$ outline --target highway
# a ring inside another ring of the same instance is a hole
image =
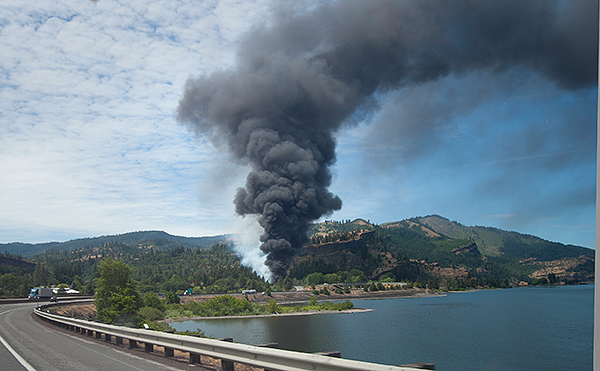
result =
[[[119,346],[104,343],[74,332],[61,331],[54,327],[47,325],[32,317],[31,313],[37,303],[21,303],[17,304],[0,304],[0,369],[5,370],[51,371],[64,370],[137,370],[141,371],[189,369],[189,365],[155,356],[129,350],[126,345]]]

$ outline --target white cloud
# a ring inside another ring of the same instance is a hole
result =
[[[44,241],[48,235],[58,239],[150,229],[160,229],[183,235],[210,235],[228,232],[228,219],[234,216],[231,201],[234,185],[208,188],[213,195],[200,194],[202,185],[225,181],[213,178],[215,172],[214,159],[226,164],[226,159],[209,145],[192,139],[192,135],[175,122],[173,115],[186,79],[191,75],[210,72],[233,64],[238,36],[269,11],[269,2],[191,1],[127,2],[104,0],[96,2],[36,2],[4,1],[0,6],[0,50],[4,51],[0,65],[0,241]]]

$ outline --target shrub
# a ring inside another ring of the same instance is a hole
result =
[[[276,313],[280,311],[280,309],[275,300],[269,300],[264,306],[265,311],[270,314]]]
[[[165,300],[166,304],[178,304],[180,303],[180,299],[178,295],[174,292],[172,291],[165,293]]]
[[[163,312],[165,311],[165,306],[162,300],[154,293],[146,293],[143,297],[143,305],[146,307],[150,307],[155,308]]]
[[[180,306],[172,306],[167,309],[166,313],[166,317],[169,318],[175,318],[190,317],[194,316],[194,313],[188,310],[187,310]]]
[[[166,323],[162,322],[146,321],[148,322],[143,322],[148,325],[150,329],[157,331],[174,331],[173,328]]]
[[[150,322],[160,320],[164,318],[164,312],[156,308],[147,306],[139,309],[138,313],[141,317],[143,321],[148,322]]]

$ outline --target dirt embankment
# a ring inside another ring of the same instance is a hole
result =
[[[428,290],[422,289],[412,289],[390,290],[370,292],[366,292],[361,289],[357,289],[345,294],[338,294],[331,291],[329,295],[321,294],[317,296],[317,301],[339,301],[357,299],[377,299],[400,298],[420,297],[424,296],[435,295]],[[249,301],[259,303],[266,302],[273,299],[280,305],[293,304],[300,304],[309,302],[314,295],[311,291],[292,291],[294,292],[271,293],[271,296],[260,294],[252,295],[248,295]],[[197,301],[191,297],[190,300]]]
[[[95,304],[92,303],[88,304],[73,304],[62,306],[58,306],[50,308],[49,310],[51,313],[67,317],[69,317],[91,321],[94,321],[96,318],[96,309]]]

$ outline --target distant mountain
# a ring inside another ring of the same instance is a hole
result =
[[[489,227],[474,226],[468,227],[456,222],[437,215],[429,215],[431,216],[413,218],[408,220],[425,228],[454,239],[469,239],[476,243],[478,248],[482,255],[490,257],[497,257],[502,256],[520,259],[534,258],[545,260],[553,260],[568,257],[576,257],[583,255],[591,258],[595,258],[595,250],[583,247],[558,243],[545,240],[535,236]]]
[[[208,248],[216,242],[223,241],[229,238],[231,235],[226,235],[203,237],[184,237],[171,235],[163,231],[140,231],[114,235],[110,235],[97,237],[76,239],[65,242],[53,242],[33,244],[25,243],[16,243],[0,244],[0,252],[7,252],[12,255],[20,255],[26,257],[30,257],[43,252],[53,250],[62,251],[66,250],[69,251],[92,246],[100,246],[111,243],[119,243],[130,246],[141,245],[147,246],[152,245],[159,249],[169,249],[179,247],[199,248],[201,249]]]
[[[289,274],[298,278],[314,272],[321,272],[325,274],[358,269],[365,272],[367,278],[376,279],[390,273],[398,280],[455,279],[486,281],[491,279],[496,281],[495,285],[501,285],[500,281],[515,285],[522,281],[535,283],[545,279],[557,277],[568,283],[594,280],[595,251],[588,248],[552,242],[534,236],[488,227],[474,226],[468,227],[438,215],[430,215],[376,225],[362,219],[339,221],[328,221],[313,225],[310,230],[309,243],[295,259]]]

